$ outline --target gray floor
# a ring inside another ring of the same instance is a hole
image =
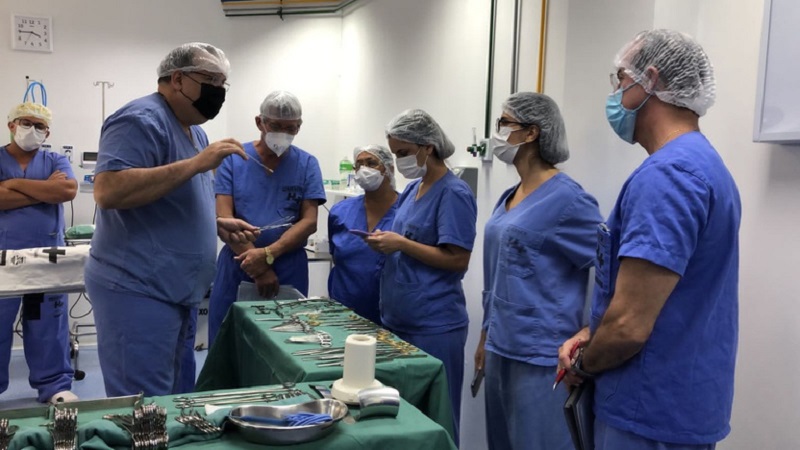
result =
[[[36,401],[36,391],[28,385],[28,369],[24,358],[23,350],[13,350],[10,367],[10,380],[9,387],[6,392],[0,394],[0,410],[34,407],[42,405]],[[99,365],[96,347],[83,345],[80,349],[78,359],[78,368],[86,373],[85,379],[78,381],[74,381],[72,391],[82,400],[105,398],[102,375]],[[198,375],[207,355],[207,350],[195,352],[195,356]]]

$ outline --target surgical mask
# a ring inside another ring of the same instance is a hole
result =
[[[263,141],[267,146],[271,150],[279,157],[287,151],[291,145],[295,135],[284,133],[267,132],[264,137]]]
[[[14,140],[21,149],[27,152],[31,152],[39,149],[46,138],[47,134],[46,132],[37,130],[33,127],[27,128],[27,129],[17,125],[14,136]]]
[[[197,111],[204,117],[209,120],[210,120],[217,116],[225,100],[226,94],[226,89],[223,87],[217,86],[207,83],[200,83],[201,89],[200,95],[192,104]],[[191,100],[188,96],[181,91],[182,94],[187,98]]]
[[[634,144],[634,135],[637,113],[645,104],[652,94],[649,94],[647,98],[636,108],[632,110],[625,108],[622,104],[623,93],[637,83],[633,83],[625,88],[621,88],[614,92],[608,95],[606,106],[606,114],[608,122],[617,135],[622,139],[630,144]]]
[[[423,177],[426,174],[427,168],[426,164],[428,155],[426,155],[425,161],[421,167],[417,165],[417,154],[396,158],[396,166],[399,172],[407,179],[415,179]]]
[[[491,138],[490,144],[494,155],[503,162],[507,164],[512,164],[522,143],[516,144],[511,144],[507,142],[508,138],[513,131],[515,131],[508,127],[502,127],[499,132],[494,133]]]
[[[379,171],[380,170],[367,167],[360,167],[355,175],[355,179],[359,186],[366,191],[376,191],[382,184],[386,176]]]

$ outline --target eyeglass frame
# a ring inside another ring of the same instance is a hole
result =
[[[503,129],[509,125],[519,125],[521,128],[512,131],[518,131],[537,124],[531,123],[525,123],[516,121],[512,121],[501,117],[496,120],[496,124],[495,129],[499,134],[502,123]]]
[[[354,164],[354,169],[357,170],[363,166],[373,169],[379,169],[383,164],[378,158],[371,155],[373,158],[366,159],[367,164],[363,164],[357,159]]]
[[[13,119],[16,124],[24,129],[29,129],[33,126],[37,131],[44,132],[49,132],[50,127],[44,124],[38,123],[33,122],[27,119],[22,118]],[[23,123],[23,121],[27,122],[27,125]]]
[[[286,133],[292,135],[297,135],[301,129],[302,123],[302,119],[298,119],[300,123],[295,127],[285,127],[278,125],[276,127],[274,120],[264,116],[261,116],[261,121],[264,126],[273,132],[282,133]]]
[[[228,81],[223,81],[225,78],[221,75],[210,75],[200,72],[192,72],[207,78],[205,81],[199,81],[189,75],[190,72],[182,72],[186,77],[199,84],[210,84],[216,87],[223,87],[227,92],[230,88]]]

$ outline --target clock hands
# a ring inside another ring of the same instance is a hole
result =
[[[27,33],[31,35],[33,35],[39,38],[42,36],[37,33],[32,31],[22,30],[18,31],[21,33]]]

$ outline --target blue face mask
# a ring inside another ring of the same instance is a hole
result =
[[[637,83],[633,83],[625,88],[621,88],[614,92],[608,95],[606,106],[606,114],[609,124],[619,137],[630,144],[634,144],[634,135],[637,112],[643,107],[652,94],[649,94],[647,98],[636,108],[632,110],[625,108],[622,104],[623,93]]]

